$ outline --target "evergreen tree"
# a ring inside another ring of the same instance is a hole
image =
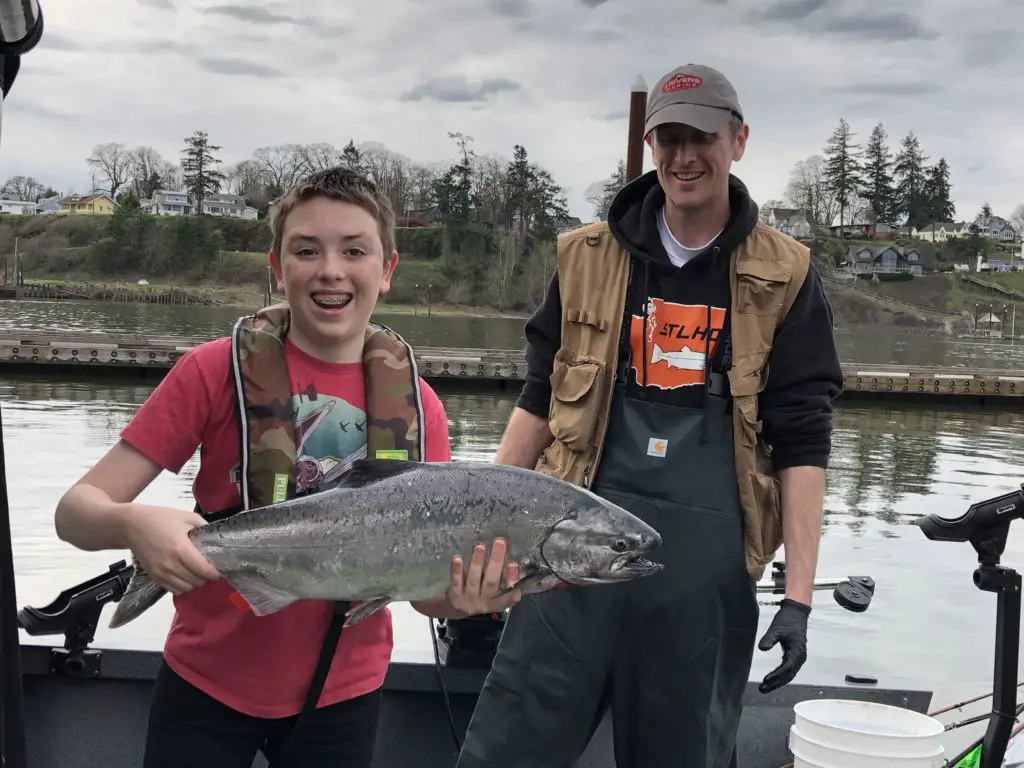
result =
[[[952,222],[956,212],[955,205],[951,199],[950,169],[945,158],[940,158],[938,162],[929,169],[925,181],[924,193],[927,203],[927,208],[932,225],[933,237],[936,223],[943,222]]]
[[[896,185],[897,212],[906,218],[906,225],[912,228],[919,228],[926,225],[929,216],[928,203],[925,191],[927,157],[923,155],[919,141],[914,133],[910,132],[904,138],[894,166]]]
[[[823,153],[825,159],[823,170],[824,179],[830,192],[834,197],[839,207],[840,227],[840,238],[844,237],[845,212],[849,210],[857,194],[863,187],[860,159],[860,148],[853,140],[854,135],[845,119],[841,119],[837,127],[828,141]]]
[[[887,143],[887,135],[883,123],[878,123],[871,132],[865,149],[863,178],[864,184],[860,195],[869,202],[876,223],[895,224],[897,215],[892,165],[892,155]]]
[[[210,144],[206,132],[196,131],[186,140],[186,147],[182,151],[182,159],[181,164],[185,189],[196,207],[196,212],[201,215],[203,208],[203,201],[220,190],[222,184],[226,179],[226,175],[215,167],[221,162],[213,153],[220,150],[222,146]]]

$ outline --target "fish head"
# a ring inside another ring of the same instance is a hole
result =
[[[542,564],[565,583],[581,585],[625,581],[659,572],[664,565],[646,559],[645,555],[660,545],[662,540],[657,530],[626,510],[589,493],[582,501],[574,503],[565,516],[551,528],[539,547]]]

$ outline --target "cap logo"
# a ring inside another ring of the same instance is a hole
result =
[[[662,87],[662,92],[667,93],[696,88],[702,85],[703,81],[701,77],[695,75],[677,74],[667,81]]]

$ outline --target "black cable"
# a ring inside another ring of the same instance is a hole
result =
[[[430,629],[430,637],[433,650],[436,671],[440,688],[444,699],[449,721],[449,725],[452,737],[455,744],[457,753],[461,752],[462,744],[459,738],[449,695],[443,673],[435,634],[434,618],[428,617]]]

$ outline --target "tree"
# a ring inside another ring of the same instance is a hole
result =
[[[883,123],[878,123],[872,130],[864,151],[863,184],[860,194],[867,202],[874,222],[895,225],[897,218],[897,204],[893,182],[892,155],[887,143],[887,135]]]
[[[992,208],[987,200],[983,205],[981,211],[981,217],[986,220],[991,219],[993,215]]]
[[[932,222],[933,238],[936,222],[952,222],[956,212],[955,206],[951,199],[950,169],[944,157],[929,169],[925,180],[924,193],[928,214]]]
[[[185,139],[186,146],[182,151],[182,164],[184,186],[194,204],[197,214],[203,214],[203,201],[220,190],[221,186],[226,180],[226,175],[215,167],[221,162],[213,153],[219,151],[222,147],[218,145],[211,145],[206,132],[196,130],[190,137]]]
[[[838,203],[824,175],[824,158],[820,155],[815,155],[795,164],[784,194],[786,202],[789,207],[807,211],[814,225],[830,227],[838,214]]]
[[[156,149],[148,146],[139,146],[127,153],[129,164],[129,172],[126,184],[131,190],[137,200],[151,199],[155,193],[161,189],[174,189],[179,183],[177,168],[171,163],[165,160]]]
[[[594,215],[600,220],[606,220],[612,202],[615,196],[626,184],[626,162],[620,158],[615,170],[609,178],[591,185],[585,195],[586,200],[594,207]]]
[[[121,187],[130,177],[133,159],[131,155],[121,143],[103,143],[95,146],[92,153],[86,161],[100,180],[106,183],[104,190],[112,199],[116,199],[117,194]]]
[[[351,139],[343,149],[340,160],[340,164],[353,170],[361,171],[365,173],[365,169],[362,159],[362,155]]]
[[[1020,234],[1024,234],[1024,204],[1019,204],[1014,210],[1010,217],[1009,222],[1014,229]]]
[[[51,191],[34,177],[19,175],[15,175],[8,178],[0,188],[0,194],[15,200],[29,202],[37,202],[42,198],[48,196],[46,193]]]
[[[902,141],[900,150],[895,159],[894,172],[897,186],[896,193],[897,212],[906,218],[906,226],[913,228],[920,228],[926,226],[929,215],[929,207],[925,193],[927,157],[923,153],[916,135],[911,130]]]
[[[446,222],[459,223],[468,223],[471,209],[475,206],[475,196],[473,192],[473,152],[468,145],[473,139],[461,133],[448,132],[449,138],[455,139],[460,151],[461,159],[447,168],[434,184],[434,194],[442,217]]]
[[[845,213],[850,207],[857,193],[862,187],[862,171],[859,158],[860,148],[853,140],[854,134],[845,119],[840,119],[839,124],[827,142],[824,151],[823,175],[829,190],[838,205],[840,224],[840,240],[844,237]]]

